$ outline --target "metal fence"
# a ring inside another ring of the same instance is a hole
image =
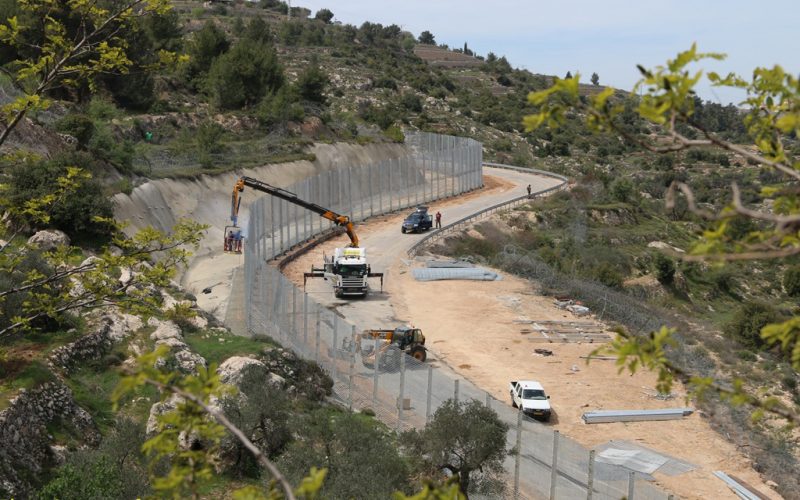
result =
[[[355,325],[312,299],[268,262],[291,247],[328,228],[328,224],[274,198],[261,198],[251,207],[245,251],[247,320],[250,333],[266,334],[304,358],[316,361],[334,380],[334,396],[351,409],[372,409],[385,424],[397,430],[423,427],[445,401],[474,399],[490,406],[511,427],[507,437],[508,447],[518,451],[506,459],[506,497],[522,498],[667,499],[665,493],[630,475],[628,469],[596,462],[588,450],[544,425],[524,418],[506,402],[499,401],[444,366],[435,367],[392,350],[378,355],[367,365],[351,339],[365,325]],[[481,185],[481,145],[469,139],[422,134],[408,139],[414,147],[411,155],[375,165],[352,167],[311,178],[288,188],[303,197],[351,215],[357,220],[472,190]],[[361,349],[377,351],[377,346],[368,343]]]
[[[550,172],[531,168],[525,168],[487,162],[482,165],[492,167],[545,176],[562,180],[560,184],[543,190],[520,196],[484,209],[445,226],[438,231],[429,234],[413,245],[408,251],[408,255],[412,257],[416,256],[420,250],[440,239],[445,237],[482,218],[490,216],[502,210],[506,210],[528,202],[537,197],[546,196],[555,192],[565,189],[568,179],[564,176]]]

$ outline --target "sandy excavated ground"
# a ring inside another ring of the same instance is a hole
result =
[[[513,320],[575,320],[573,314],[554,307],[552,299],[538,295],[529,282],[503,273],[503,280],[494,282],[462,282],[456,281],[418,282],[412,278],[406,264],[399,262],[393,271],[400,278],[394,283],[392,299],[398,318],[413,318],[415,326],[422,328],[431,349],[445,362],[466,378],[502,401],[509,401],[507,387],[510,380],[526,378],[539,380],[550,395],[555,414],[550,426],[587,447],[593,447],[613,439],[627,440],[697,465],[698,470],[672,477],[655,474],[658,483],[683,498],[736,498],[723,482],[711,474],[717,470],[736,475],[772,498],[781,497],[764,484],[747,458],[712,429],[698,413],[678,421],[620,423],[585,425],[580,416],[586,411],[605,409],[648,409],[685,406],[685,390],[679,386],[673,390],[677,397],[670,401],[654,399],[656,375],[646,372],[618,375],[614,361],[594,360],[588,365],[580,356],[588,356],[598,344],[546,344],[530,342],[531,334],[520,334],[522,326]],[[534,353],[535,347],[553,350],[554,356],[542,357]]]
[[[461,375],[502,401],[508,401],[507,385],[509,380],[528,378],[539,380],[550,395],[555,414],[549,425],[589,448],[614,439],[627,440],[692,463],[699,467],[692,472],[672,477],[655,474],[658,484],[681,497],[703,499],[737,498],[722,481],[712,475],[717,469],[738,476],[770,498],[781,498],[763,482],[746,457],[714,431],[698,412],[679,421],[622,423],[585,425],[580,418],[583,412],[600,409],[644,409],[685,406],[683,386],[674,387],[675,399],[666,402],[654,398],[655,375],[644,371],[635,375],[619,374],[613,361],[595,360],[587,365],[584,359],[598,344],[545,344],[528,341],[532,334],[520,334],[523,325],[512,323],[516,320],[574,320],[572,314],[554,307],[550,298],[540,296],[530,282],[503,273],[503,281],[489,282],[455,281],[417,282],[410,276],[410,266],[420,264],[404,260],[404,255],[384,269],[390,314],[376,308],[382,303],[375,302],[374,321],[409,322],[423,329],[435,358],[448,364]],[[302,273],[322,261],[322,253],[347,244],[346,236],[339,236],[302,255],[285,269],[286,276],[302,287]],[[216,259],[203,259],[194,263],[189,279],[199,287],[200,282],[213,281],[239,263],[231,255]],[[380,217],[356,228],[363,241],[373,241],[389,230],[396,233],[405,213]],[[493,192],[509,190],[515,187],[500,179],[486,177],[486,189],[436,205],[444,208]],[[222,285],[204,299],[212,307],[221,305],[230,289]],[[357,302],[353,304],[355,318],[370,317],[371,302]],[[332,293],[327,283],[309,283],[314,295]],[[535,347],[553,350],[554,356],[542,357],[534,354]]]

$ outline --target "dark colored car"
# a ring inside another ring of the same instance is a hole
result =
[[[427,213],[428,207],[420,206],[404,220],[401,230],[402,233],[427,231],[432,228],[433,225],[431,216]]]

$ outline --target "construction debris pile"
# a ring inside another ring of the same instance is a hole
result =
[[[584,316],[590,314],[590,309],[582,304],[578,301],[575,301],[569,298],[559,297],[553,302],[559,309],[563,309],[567,310],[571,312],[576,316]]]
[[[606,342],[612,339],[605,331],[603,326],[592,322],[582,321],[527,320],[516,320],[515,323],[531,326],[519,330],[523,334],[536,334],[527,339],[532,342],[557,343],[583,343]]]

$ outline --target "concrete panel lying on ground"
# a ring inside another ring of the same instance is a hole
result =
[[[648,475],[657,472],[669,476],[673,476],[689,472],[696,469],[695,465],[634,443],[623,440],[613,440],[595,447],[598,462],[620,465],[629,469]]]
[[[453,280],[500,281],[502,278],[498,273],[481,268],[416,268],[412,270],[413,278],[419,281]]]
[[[744,500],[760,500],[768,498],[753,490],[749,489],[732,477],[721,471],[715,471],[714,475],[724,481],[731,489],[735,494]]]
[[[637,421],[650,421],[671,420],[680,419],[693,413],[692,408],[672,408],[670,409],[638,410],[608,410],[583,413],[582,419],[588,424]]]

